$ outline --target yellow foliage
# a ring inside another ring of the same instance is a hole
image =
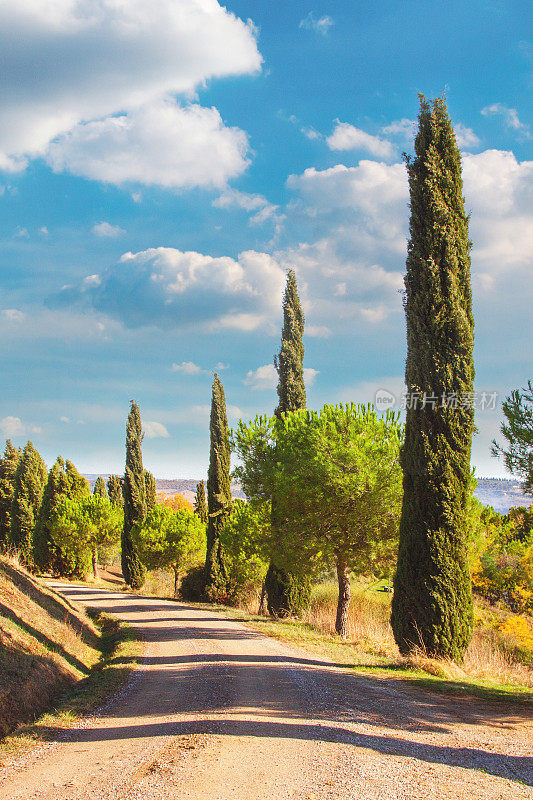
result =
[[[504,622],[499,625],[499,630],[503,633],[511,636],[517,640],[522,645],[533,651],[533,627],[528,618],[522,615],[515,615],[507,618]]]
[[[183,510],[193,512],[193,505],[184,497],[181,494],[177,493],[172,496],[161,493],[157,495],[157,500],[159,504],[169,507],[174,511]]]

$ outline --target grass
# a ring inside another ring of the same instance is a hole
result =
[[[39,582],[11,561],[1,558],[0,567],[0,735],[4,737],[0,743],[0,761],[18,754],[48,737],[51,729],[59,727],[67,728],[92,711],[125,683],[142,650],[142,643],[137,640],[132,629],[105,615],[90,616],[81,609]]]

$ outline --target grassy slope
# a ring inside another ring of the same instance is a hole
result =
[[[0,739],[21,723],[34,720],[61,699],[60,707],[36,723],[18,728],[16,734],[4,740],[0,749],[0,757],[30,741],[45,738],[44,732],[52,724],[66,726],[90,711],[110,693],[118,689],[127,678],[141,650],[141,644],[133,640],[132,631],[107,618],[91,620],[82,609],[42,584],[10,561],[0,558]]]

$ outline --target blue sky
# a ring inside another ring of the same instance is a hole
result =
[[[208,460],[208,414],[213,370],[221,372],[232,422],[276,407],[273,355],[279,348],[282,291],[286,268],[295,267],[306,314],[306,360],[309,406],[345,401],[372,401],[378,388],[402,395],[406,334],[401,293],[408,220],[408,195],[402,151],[411,151],[420,90],[432,98],[444,89],[463,155],[466,205],[471,214],[472,268],[476,323],[477,390],[505,395],[531,378],[526,356],[532,343],[533,179],[533,47],[530,3],[504,0],[334,2],[277,4],[239,0],[221,6],[214,0],[21,0],[16,4],[0,0],[0,49],[4,71],[0,115],[0,314],[1,356],[0,433],[20,444],[30,437],[49,463],[60,453],[88,472],[123,471],[125,421],[131,397],[138,400],[145,425],[144,462],[159,476],[200,477]],[[502,466],[489,455],[490,440],[499,432],[500,410],[479,410],[472,458],[479,475],[503,475]]]

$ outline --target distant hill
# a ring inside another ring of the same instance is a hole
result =
[[[533,498],[522,493],[521,483],[517,480],[497,478],[478,478],[475,496],[485,505],[491,506],[498,512],[503,514],[507,513],[511,507],[520,506],[529,506],[533,504]],[[158,492],[170,495],[178,493],[185,497],[189,502],[193,502],[197,484],[200,479],[166,479],[156,478],[156,487]],[[246,499],[242,489],[238,483],[232,483],[231,489],[234,498]],[[93,490],[98,474],[84,474]],[[107,481],[109,475],[105,474],[101,476]]]
[[[158,493],[162,493],[168,495],[180,494],[191,503],[194,499],[197,484],[202,479],[166,479],[156,478],[156,489]],[[233,498],[245,499],[245,496],[239,484],[233,482],[231,487]],[[85,474],[84,476],[88,481],[92,492],[96,479],[100,476],[97,474]],[[107,481],[109,474],[100,475]]]
[[[503,514],[507,513],[511,507],[520,506],[530,507],[533,503],[533,497],[523,494],[521,482],[513,479],[493,478],[477,478],[477,488],[474,495],[485,505],[491,506],[498,512]]]

